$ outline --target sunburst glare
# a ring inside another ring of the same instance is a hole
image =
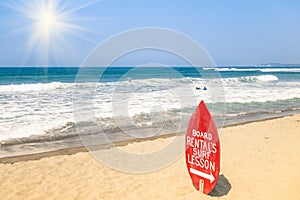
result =
[[[17,11],[28,20],[28,24],[18,32],[28,34],[27,42],[25,47],[26,51],[25,62],[35,51],[38,62],[44,65],[49,65],[49,57],[58,60],[64,59],[64,50],[72,45],[67,41],[70,35],[78,37],[94,43],[95,42],[91,40],[82,33],[83,32],[89,31],[89,29],[79,25],[75,22],[88,18],[81,18],[77,15],[77,12],[100,1],[101,0],[91,1],[87,1],[83,4],[74,7],[69,1],[59,0],[33,0],[29,1],[25,0],[17,0],[5,5]]]

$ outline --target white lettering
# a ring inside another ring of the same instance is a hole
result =
[[[210,161],[203,158],[201,158],[197,156],[188,154],[187,156],[188,158],[188,163],[208,170],[209,169],[211,171],[215,171],[215,162]]]
[[[207,139],[208,140],[212,140],[212,134],[211,133],[203,132],[197,131],[199,130],[192,129],[192,133],[193,137],[195,137],[202,138],[206,140]]]

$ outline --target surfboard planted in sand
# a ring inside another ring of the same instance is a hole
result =
[[[199,190],[205,194],[209,194],[213,189],[217,182],[220,170],[220,145],[219,138],[216,125],[208,109],[202,100],[191,117],[188,126],[185,139],[185,144],[186,150],[185,152],[187,169],[192,180],[194,187]]]

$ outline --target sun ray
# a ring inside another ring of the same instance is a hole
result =
[[[102,1],[103,0],[93,0],[95,1],[88,2],[85,4],[83,4],[75,8],[65,11],[64,13],[68,15],[69,14],[76,12],[85,8],[93,5],[98,3]]]
[[[79,38],[84,39],[84,40],[96,45],[99,43],[95,41],[77,32],[71,30],[67,32],[69,32],[69,33]]]
[[[95,44],[96,42],[85,36],[82,32],[90,32],[90,29],[79,25],[75,22],[79,20],[89,20],[86,18],[81,18],[76,16],[76,12],[100,2],[101,0],[94,0],[86,2],[76,7],[72,6],[69,1],[59,0],[33,0],[29,1],[25,0],[17,0],[4,4],[5,6],[17,11],[20,15],[24,16],[27,21],[29,21],[27,26],[23,31],[29,33],[26,44],[26,58],[27,60],[34,51],[38,54],[38,59],[46,66],[49,62],[49,58],[53,57],[58,58],[57,53],[59,48],[64,49],[63,45],[68,46],[68,34],[73,36]]]

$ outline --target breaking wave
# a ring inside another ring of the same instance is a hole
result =
[[[277,81],[279,80],[277,76],[273,75],[262,75],[258,76],[248,76],[236,78],[231,78],[223,79],[223,82],[227,83],[230,82],[242,82],[246,83],[257,82],[270,82]]]
[[[74,84],[70,83],[52,82],[50,83],[44,83],[26,84],[19,84],[13,85],[15,84],[9,85],[0,85],[0,92],[23,92],[40,91],[46,91],[58,89],[63,89],[72,88]]]

